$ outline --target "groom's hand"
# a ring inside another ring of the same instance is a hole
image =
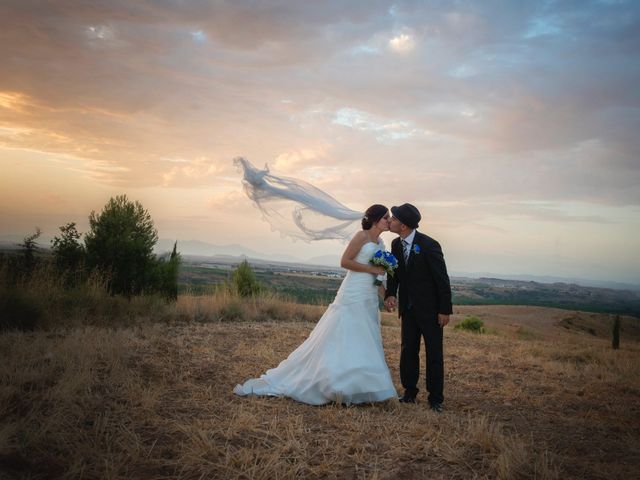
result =
[[[384,304],[388,312],[392,312],[396,307],[396,297],[390,296],[385,299]]]
[[[449,315],[442,314],[438,314],[438,322],[441,327],[442,327],[446,326],[449,322]]]

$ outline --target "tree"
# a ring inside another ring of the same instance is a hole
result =
[[[230,289],[242,297],[246,297],[259,294],[264,289],[260,283],[256,278],[255,274],[247,260],[243,260],[233,272],[231,278]]]
[[[179,268],[181,261],[181,257],[177,250],[177,240],[174,244],[173,249],[168,261],[162,258],[158,260],[156,277],[157,285],[157,290],[165,297],[169,300],[177,300],[178,294],[178,280]]]
[[[174,244],[172,252],[170,257],[167,278],[166,286],[164,291],[168,298],[172,300],[177,300],[178,292],[178,282],[179,268],[181,261],[181,257],[177,250],[177,239]]]
[[[40,228],[36,226],[36,232],[32,235],[25,237],[22,242],[19,246],[22,252],[23,256],[23,267],[26,272],[30,272],[35,265],[36,261],[36,255],[40,248],[36,241],[40,236],[42,232]]]
[[[74,221],[63,226],[59,227],[61,235],[56,237],[52,241],[52,249],[56,265],[61,271],[72,272],[81,267],[85,257],[85,250],[79,241],[81,235],[77,230]]]
[[[131,202],[124,194],[110,199],[99,215],[92,211],[89,218],[90,230],[85,237],[88,268],[101,270],[109,275],[109,287],[112,294],[124,294],[128,296],[141,293],[148,289],[152,289],[157,262],[153,253],[153,248],[159,238],[150,215],[139,202]]]

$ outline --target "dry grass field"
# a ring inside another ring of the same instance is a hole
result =
[[[116,328],[86,326],[30,332],[6,332],[0,335],[0,477],[7,478],[208,479],[361,478],[500,479],[539,478],[636,479],[640,468],[640,345],[633,333],[638,319],[624,319],[621,349],[612,351],[607,333],[609,317],[533,307],[457,307],[452,324],[472,314],[482,318],[492,334],[477,335],[447,327],[445,335],[445,412],[439,415],[427,410],[424,389],[418,405],[401,405],[394,401],[373,405],[312,407],[281,398],[240,398],[231,393],[235,384],[276,365],[306,337],[324,308],[288,304],[271,299],[249,302],[181,297],[170,320],[155,323],[146,321]],[[398,389],[399,327],[392,314],[383,314],[382,329],[387,360]],[[579,326],[602,324],[600,331]]]

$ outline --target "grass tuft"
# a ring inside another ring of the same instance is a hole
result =
[[[480,334],[485,333],[485,329],[484,322],[476,316],[468,316],[463,320],[456,324],[454,328],[457,330],[463,330],[471,332]]]

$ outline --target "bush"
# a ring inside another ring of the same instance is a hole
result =
[[[236,300],[232,300],[221,308],[220,313],[220,320],[224,321],[228,321],[241,320],[245,318],[245,312],[242,303]]]
[[[475,333],[485,333],[485,329],[483,321],[477,317],[473,316],[469,316],[455,326],[454,329],[459,329],[469,331]]]
[[[52,251],[57,268],[63,272],[71,272],[81,270],[85,259],[85,250],[79,241],[81,234],[77,231],[75,222],[71,222],[63,226],[59,227],[61,234],[52,240]]]
[[[81,234],[77,231],[75,223],[71,222],[63,226],[59,227],[61,234],[57,236],[51,241],[52,247],[53,261],[60,277],[61,282],[66,286],[70,288],[85,281],[88,275],[85,266],[86,252],[84,247],[79,241]]]
[[[0,331],[5,330],[34,330],[42,320],[43,314],[42,310],[36,305],[31,302],[21,291],[15,288],[6,289],[0,287]]]
[[[93,272],[89,275],[84,275],[70,285],[62,282],[58,268],[53,262],[39,261],[31,272],[15,271],[13,263],[9,258],[0,257],[0,330],[25,330],[63,328],[85,325],[120,326],[129,325],[140,320],[152,319],[158,321],[171,316],[172,310],[161,295],[145,295],[128,298],[121,296],[111,296],[107,286],[109,279],[97,272]]]
[[[258,281],[249,263],[245,259],[233,272],[231,276],[231,280],[229,284],[229,288],[231,292],[243,297],[255,296],[261,293],[264,289],[263,285]]]

